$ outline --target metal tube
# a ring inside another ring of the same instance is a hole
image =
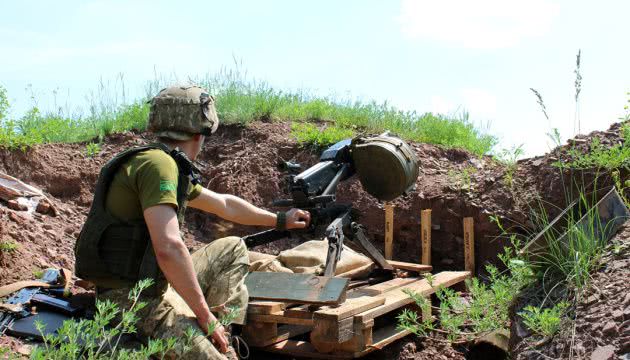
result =
[[[337,173],[330,183],[326,188],[322,194],[323,195],[331,195],[335,193],[336,189],[336,187],[342,178],[346,175],[348,170],[349,170],[349,165],[345,163]]]

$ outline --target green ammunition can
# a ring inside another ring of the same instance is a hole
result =
[[[360,137],[353,139],[351,147],[351,154],[354,166],[363,188],[371,195],[382,201],[390,201],[414,189],[416,180],[419,174],[418,159],[412,148],[403,140],[387,133],[372,137]]]

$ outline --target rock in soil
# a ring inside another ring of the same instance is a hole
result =
[[[610,360],[614,359],[615,351],[615,347],[611,345],[606,345],[608,346],[601,346],[596,349],[591,355],[590,359],[593,360]]]

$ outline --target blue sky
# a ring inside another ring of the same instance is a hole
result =
[[[24,112],[31,103],[31,91],[42,108],[52,109],[55,102],[71,108],[85,107],[87,95],[95,92],[100,80],[112,83],[122,74],[128,99],[145,94],[146,82],[155,78],[155,74],[182,80],[231,67],[238,58],[250,77],[268,82],[275,87],[289,89],[305,88],[319,94],[389,102],[400,109],[450,114],[466,109],[474,123],[488,125],[488,131],[502,139],[499,148],[523,144],[528,156],[548,151],[549,141],[545,134],[558,127],[564,139],[574,135],[575,99],[575,55],[582,49],[582,88],[579,112],[582,133],[605,129],[623,115],[630,85],[627,15],[630,11],[630,1],[471,0],[333,1],[191,1],[185,2],[161,1],[56,1],[4,2],[0,8],[0,84],[8,89],[15,117]],[[544,118],[529,87],[537,89],[543,97],[551,120]]]

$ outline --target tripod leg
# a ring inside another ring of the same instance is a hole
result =
[[[393,272],[393,267],[389,264],[383,256],[371,243],[367,238],[362,227],[359,224],[352,222],[351,227],[355,244],[362,248],[364,254],[371,258],[379,267],[385,270],[392,270]]]
[[[337,264],[340,259],[343,248],[343,233],[341,236],[327,237],[328,245],[328,250],[325,269],[324,276],[327,277],[334,277],[336,269]]]

